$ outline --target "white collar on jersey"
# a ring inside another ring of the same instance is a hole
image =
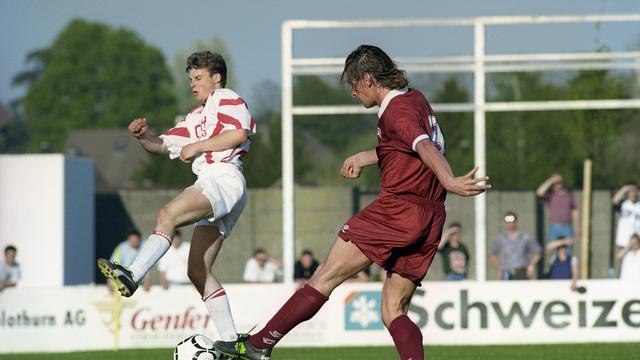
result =
[[[399,95],[405,94],[409,91],[408,86],[405,86],[405,87],[399,90],[393,89],[395,90],[392,90],[385,96],[378,112],[378,117],[380,118],[386,109],[390,101],[394,98]]]

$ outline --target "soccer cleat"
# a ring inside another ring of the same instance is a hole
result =
[[[214,349],[223,354],[237,359],[254,360],[271,360],[271,353],[272,349],[258,349],[253,347],[249,342],[249,335],[245,334],[239,334],[238,340],[226,342],[224,341],[216,341],[214,344]]]
[[[134,280],[131,271],[125,267],[105,259],[100,258],[97,261],[98,268],[105,277],[113,281],[121,295],[125,297],[130,297],[135,292],[139,285]]]

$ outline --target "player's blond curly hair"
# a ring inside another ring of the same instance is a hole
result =
[[[408,86],[408,81],[406,77],[405,71],[398,69],[396,65],[386,53],[381,49],[372,45],[362,45],[350,53],[345,62],[345,66],[341,78],[341,82],[352,84],[362,79],[367,73],[371,75],[376,82],[382,86],[389,89],[400,89]]]

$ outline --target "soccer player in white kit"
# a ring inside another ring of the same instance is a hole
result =
[[[243,99],[233,91],[225,88],[227,68],[223,58],[219,55],[206,51],[193,53],[186,62],[193,95],[203,103],[191,111],[186,118],[164,134],[158,137],[149,134],[146,118],[134,119],[129,126],[129,131],[148,152],[160,154],[169,154],[170,158],[192,163],[192,170],[197,176],[197,180],[157,212],[155,227],[131,266],[127,268],[105,259],[98,259],[98,266],[103,274],[114,282],[122,295],[128,297],[136,291],[138,284],[169,248],[176,228],[196,222],[188,260],[188,276],[199,292],[222,339],[235,340],[237,335],[228,300],[224,290],[213,274],[212,266],[224,240],[230,233],[246,205],[247,195],[246,183],[242,173],[242,158],[249,150],[249,136],[255,134],[255,124]]]

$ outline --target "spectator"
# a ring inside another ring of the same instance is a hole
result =
[[[282,268],[282,262],[266,253],[263,249],[257,249],[252,257],[246,263],[243,276],[244,281],[256,283],[274,283],[277,275],[279,275]]]
[[[110,258],[110,260],[126,267],[130,266],[142,247],[141,239],[141,235],[138,230],[133,229],[127,235],[127,239],[116,246]],[[143,288],[147,291],[150,289],[151,283],[150,275],[148,273],[143,280]],[[108,289],[113,290],[110,282],[107,282]]]
[[[538,188],[536,192],[537,196],[548,203],[549,225],[547,243],[559,237],[576,239],[580,236],[579,219],[579,215],[575,199],[573,195],[569,190],[565,188],[562,176],[556,173],[542,183]],[[572,246],[567,246],[568,253],[572,254]]]
[[[466,278],[468,271],[468,265],[470,257],[466,246],[460,242],[462,227],[459,223],[452,223],[443,233],[441,240],[438,246],[438,250],[442,256],[445,279],[449,281],[463,280]]]
[[[504,217],[504,223],[505,231],[499,234],[496,239],[492,244],[489,251],[490,255],[490,261],[497,271],[499,278],[505,280],[520,280],[531,279],[534,274],[534,270],[535,266],[541,257],[541,247],[528,233],[520,232],[517,227],[517,215],[513,212],[507,212]]]
[[[638,198],[638,189],[636,184],[631,183],[624,186],[617,191],[612,198],[612,202],[620,211],[620,217],[617,225],[615,243],[618,248],[621,249],[627,248],[631,237],[635,233],[640,233],[640,202]]]
[[[318,267],[319,265],[318,261],[314,257],[312,251],[308,249],[304,249],[302,253],[300,258],[296,262],[294,268],[294,279],[299,286],[306,284]]]
[[[5,247],[4,252],[4,263],[0,268],[0,292],[5,288],[11,287],[15,287],[20,279],[21,275],[20,265],[16,261],[17,250],[15,246],[10,245]]]
[[[621,266],[620,279],[623,280],[639,282],[640,280],[640,235],[634,233],[630,238],[628,246],[618,252],[617,258],[621,260]]]
[[[547,244],[546,248],[547,252],[547,256],[552,257],[551,264],[549,270],[549,279],[555,280],[570,279],[571,280],[571,289],[576,290],[576,285],[578,269],[578,264],[577,257],[571,256],[567,253],[567,247],[573,245],[573,239],[561,237]],[[554,251],[556,255],[553,257]]]
[[[180,231],[176,230],[173,238],[172,245],[159,261],[158,266],[161,286],[165,289],[169,289],[169,286],[192,284],[187,274],[188,262],[190,246],[190,242],[184,242]]]

